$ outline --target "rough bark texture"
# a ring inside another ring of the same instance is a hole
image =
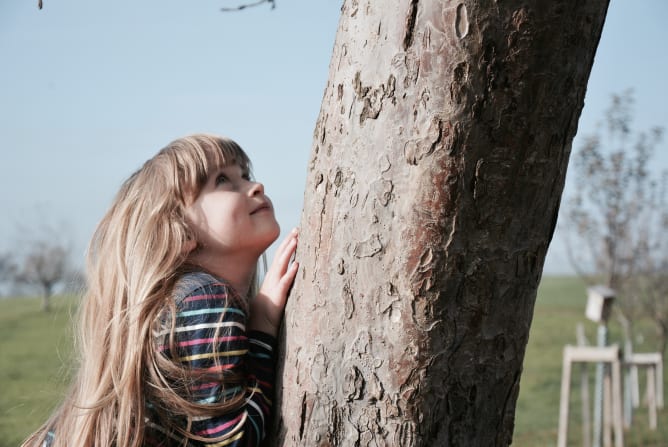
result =
[[[274,444],[289,446],[504,446],[511,443],[516,399],[536,293],[546,251],[554,229],[569,155],[608,0],[466,1],[423,0],[373,1],[349,0],[344,3],[321,112],[316,127],[306,190],[298,255],[302,268],[286,310],[281,380],[278,389]]]

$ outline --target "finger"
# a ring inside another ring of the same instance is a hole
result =
[[[284,300],[288,299],[287,298],[287,294],[294,281],[299,268],[299,262],[293,262],[288,269],[285,274],[281,278],[279,286],[281,290],[281,295]]]
[[[289,285],[293,282],[297,272],[299,266],[298,262],[294,261],[289,263],[291,264],[285,266],[283,270],[279,272],[277,270],[275,278],[273,282],[279,288],[285,288],[286,284]]]
[[[288,285],[292,284],[296,276],[297,272],[299,268],[299,262],[295,261],[290,266],[290,267],[284,276],[284,278],[288,281]]]
[[[283,250],[277,252],[272,263],[272,269],[275,269],[282,273],[286,271],[291,257],[296,250],[297,244],[297,238],[291,238],[283,249]]]
[[[284,261],[283,257],[287,256],[289,257],[295,251],[295,247],[291,245],[295,244],[296,238],[291,235],[283,240],[280,245],[277,249],[272,260],[268,273],[274,270],[279,268]]]
[[[289,234],[285,237],[277,249],[277,253],[280,252],[286,248],[291,241],[298,237],[298,232],[297,228],[293,228]]]

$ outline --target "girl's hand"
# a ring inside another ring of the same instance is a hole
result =
[[[271,265],[266,274],[257,296],[251,302],[249,329],[261,331],[276,336],[281,321],[289,290],[295,278],[299,266],[297,262],[289,262],[296,250],[298,239],[297,229],[293,229],[289,235],[282,241],[276,252]]]

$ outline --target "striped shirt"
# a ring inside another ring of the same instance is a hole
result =
[[[175,287],[174,296],[176,307],[176,323],[174,331],[176,353],[170,351],[171,315],[162,315],[161,326],[154,334],[156,349],[166,357],[192,369],[220,376],[233,374],[245,378],[237,385],[205,378],[188,384],[185,397],[198,404],[209,405],[242,395],[241,403],[235,410],[212,417],[192,417],[189,432],[207,441],[193,440],[181,435],[176,428],[186,429],[189,420],[183,416],[169,416],[167,420],[161,420],[155,409],[161,402],[146,402],[147,412],[145,445],[164,447],[258,447],[265,436],[265,430],[271,410],[275,359],[274,354],[275,338],[268,334],[256,331],[246,332],[246,326],[249,308],[247,301],[239,296],[229,283],[204,272],[193,272],[182,275]],[[54,431],[49,431],[42,446],[50,447],[55,439]]]
[[[162,326],[155,332],[156,348],[166,357],[196,370],[225,376],[230,374],[245,377],[239,384],[228,384],[206,378],[188,384],[186,397],[199,404],[214,404],[244,394],[242,404],[232,411],[213,417],[193,417],[190,433],[211,441],[185,441],[185,437],[166,425],[186,427],[186,418],[171,417],[169,421],[160,421],[150,416],[147,422],[147,444],[158,446],[205,446],[226,447],[259,446],[264,436],[270,413],[274,378],[274,354],[275,338],[265,333],[255,331],[247,332],[248,303],[225,281],[203,272],[186,273],[176,284],[174,296],[176,303],[176,324],[174,328],[174,352],[170,351],[171,315],[164,315]],[[149,403],[149,416],[153,406]]]

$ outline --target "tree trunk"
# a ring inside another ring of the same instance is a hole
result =
[[[45,312],[50,312],[51,308],[51,298],[53,294],[53,286],[49,284],[42,284],[43,288],[42,301],[42,311]]]
[[[666,349],[668,345],[668,326],[664,320],[659,320],[658,317],[655,322],[657,329],[658,336],[659,340],[659,344],[658,348],[660,353],[665,357]]]
[[[546,252],[554,229],[570,150],[607,7],[607,0],[479,1],[400,0],[395,2],[347,0],[344,4],[321,111],[316,127],[305,195],[298,258],[302,267],[287,307],[273,443],[288,446],[498,446],[511,444],[516,399],[535,298]]]

